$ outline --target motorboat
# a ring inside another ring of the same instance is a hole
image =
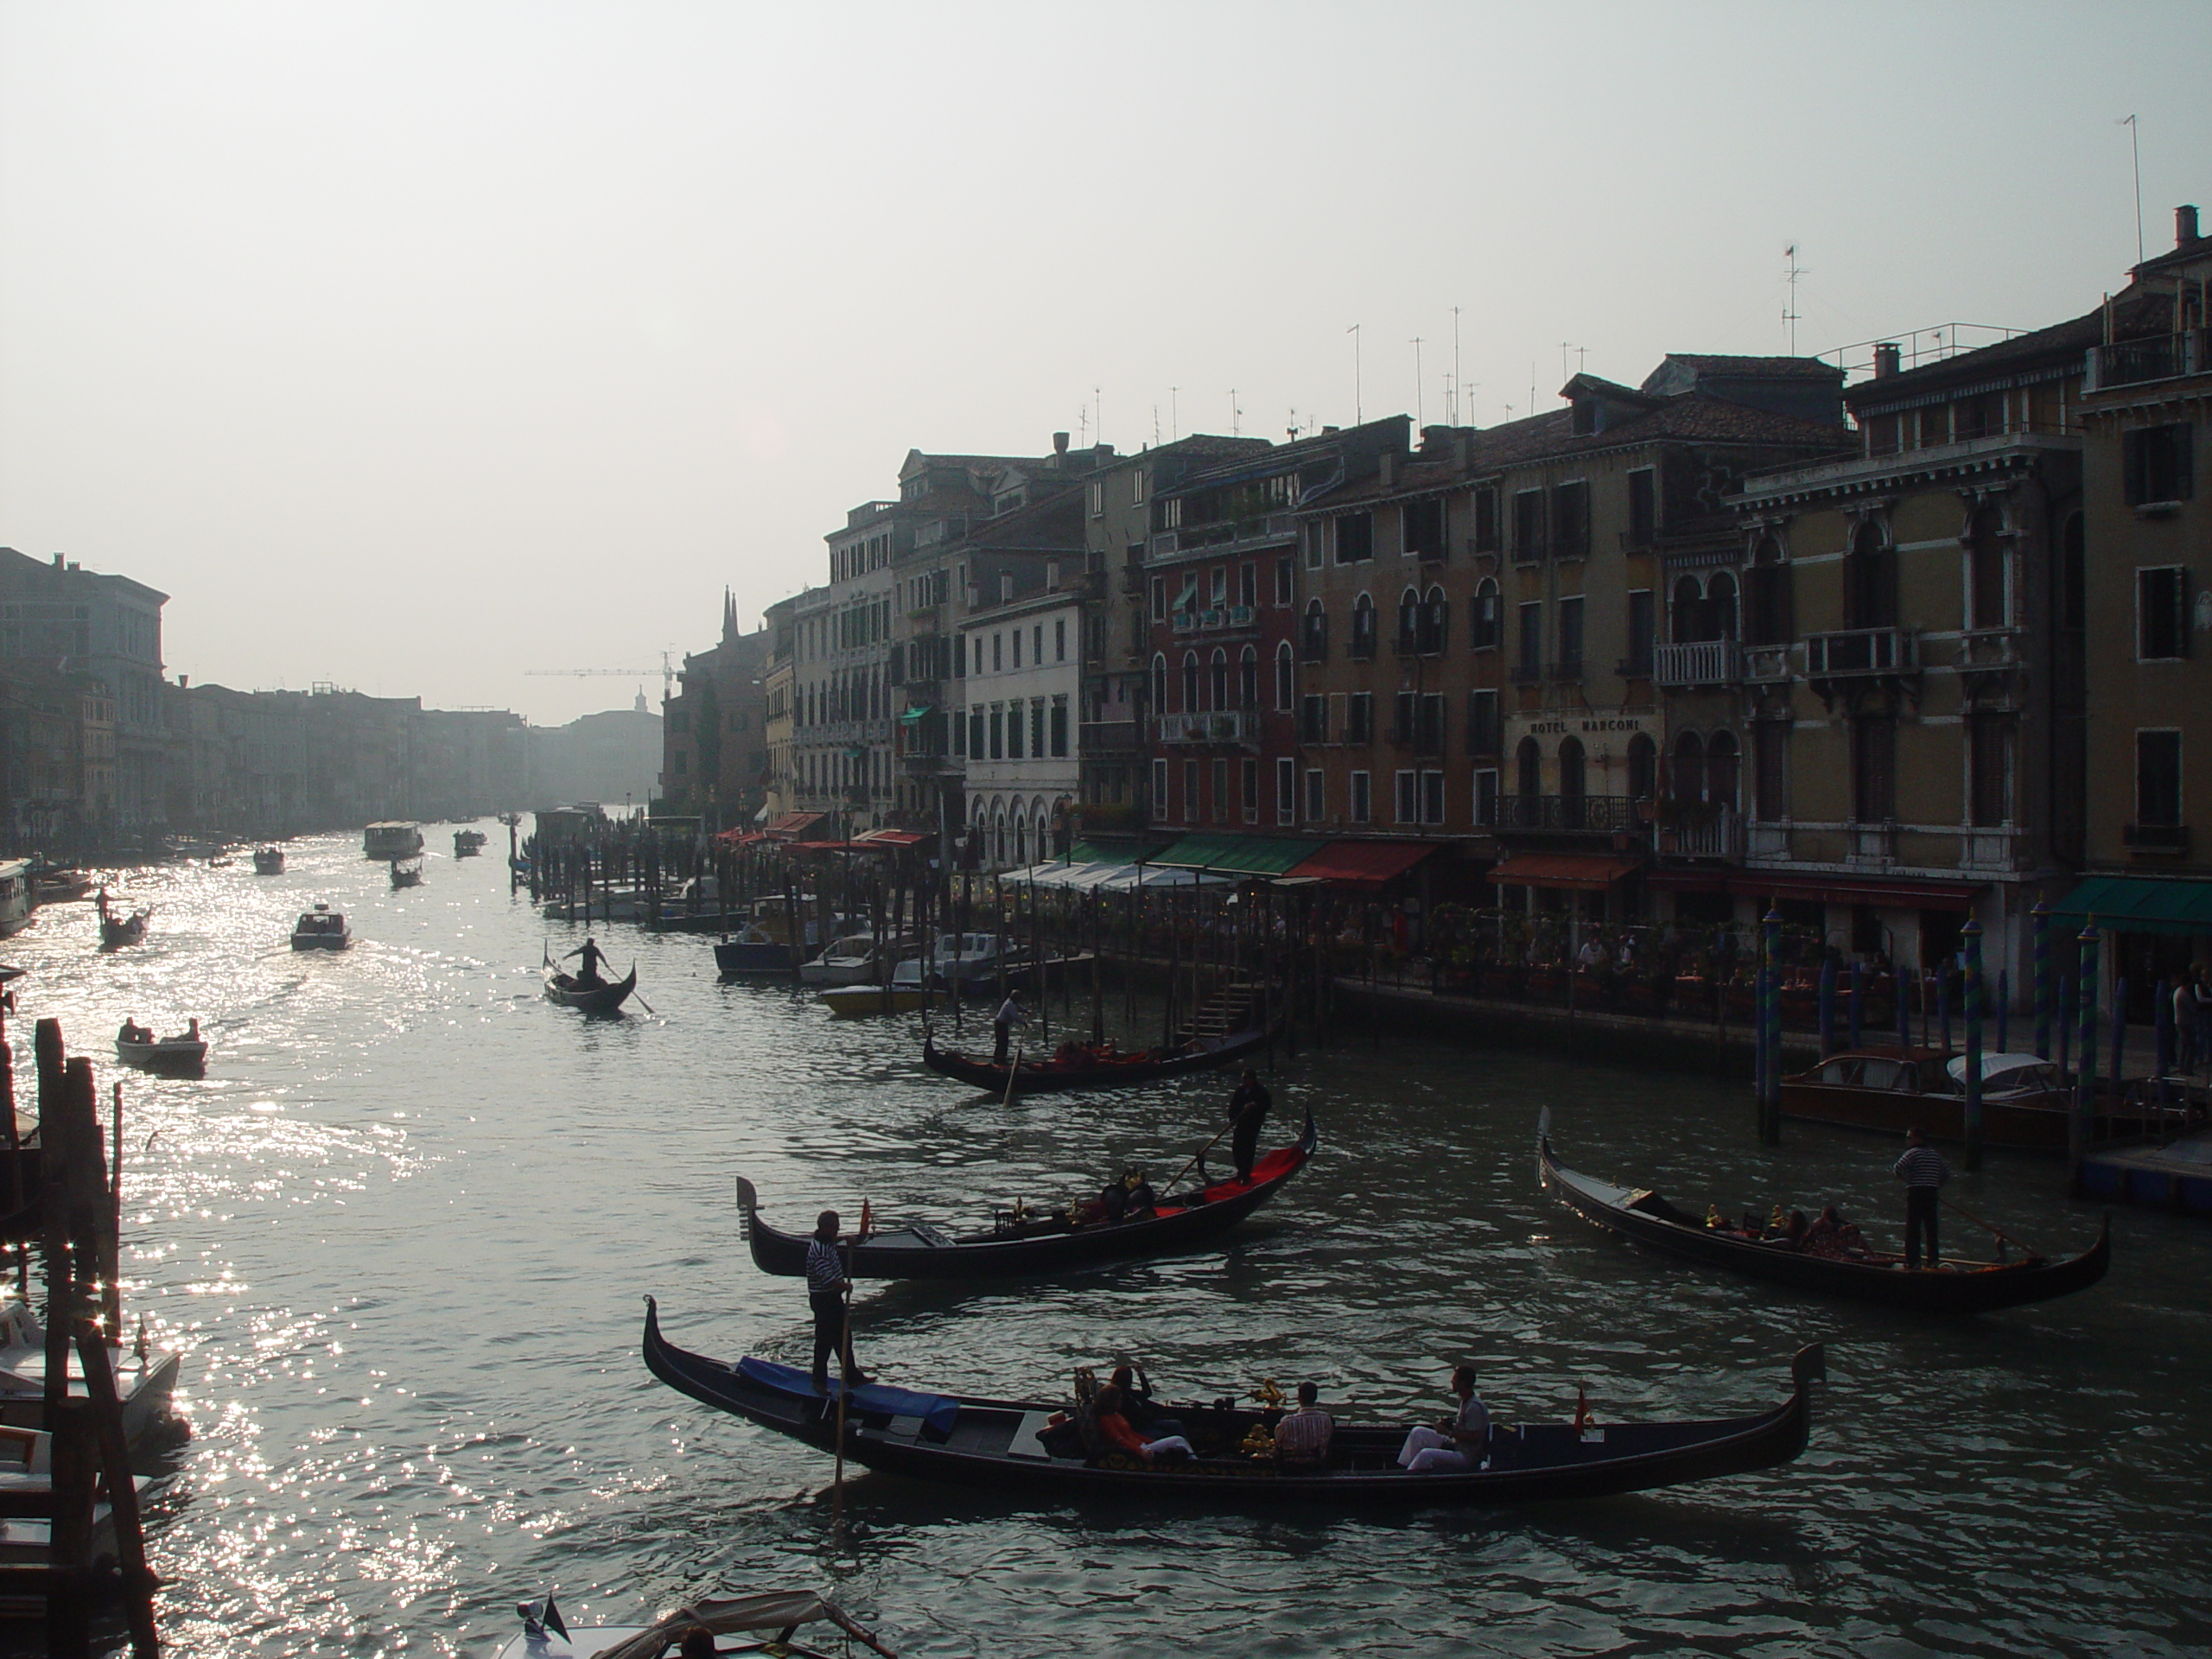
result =
[[[924,958],[916,956],[895,964],[889,983],[854,984],[828,988],[818,994],[818,1001],[838,1018],[855,1018],[886,1013],[911,1013],[926,1007],[947,1006],[952,1000],[952,991],[932,976],[928,985],[924,984]]]
[[[402,821],[385,821],[368,824],[364,832],[364,857],[385,861],[414,856],[423,850],[423,841],[419,827],[416,823]]]
[[[33,904],[33,886],[29,860],[11,860],[0,863],[0,938],[12,937],[30,925]]]
[[[253,868],[257,875],[268,875],[282,874],[285,869],[286,855],[280,847],[266,846],[256,849],[252,855]]]
[[[13,1428],[46,1431],[47,1332],[37,1317],[21,1299],[10,1295],[0,1299],[0,1424]],[[156,1351],[148,1348],[142,1323],[137,1340],[130,1350],[111,1345],[110,1359],[126,1440],[135,1446],[145,1439],[164,1416],[181,1371],[181,1356],[174,1351]],[[89,1396],[80,1357],[72,1344],[66,1374],[68,1394],[79,1400]]]
[[[469,858],[478,856],[487,840],[486,834],[480,830],[463,829],[455,830],[453,836],[454,855],[457,858]]]
[[[680,1648],[695,1630],[715,1636],[750,1636],[763,1638],[731,1646],[709,1643],[715,1655],[789,1656],[789,1659],[831,1659],[825,1650],[792,1640],[803,1625],[822,1621],[887,1659],[896,1659],[893,1651],[829,1600],[805,1592],[773,1592],[734,1598],[707,1598],[690,1601],[648,1626],[567,1626],[551,1594],[516,1606],[523,1630],[495,1651],[493,1659],[657,1659]]]
[[[1900,1135],[1916,1126],[1933,1141],[1964,1141],[1966,1056],[1942,1048],[1870,1047],[1833,1054],[1804,1071],[1782,1079],[1782,1115],[1796,1120]],[[2055,1064],[2031,1054],[1999,1053],[1983,1057],[1982,1141],[1987,1147],[2063,1154],[2069,1145],[2069,1122],[2075,1103],[2069,1081]],[[2135,1138],[2188,1122],[2186,1110],[2144,1105],[2115,1113],[2100,1092],[2101,1103],[2088,1127],[2092,1143]]]
[[[1009,950],[1001,935],[980,932],[940,934],[930,952],[926,965],[919,955],[897,964],[888,984],[855,984],[821,993],[821,1001],[841,1017],[855,1017],[880,1013],[906,1013],[950,997],[957,986],[961,995],[982,997],[995,992],[1002,969],[1008,975],[1026,973],[1029,965],[1026,954]]]
[[[423,879],[423,863],[420,855],[410,859],[393,859],[390,867],[390,887],[395,890],[419,886]]]
[[[327,903],[319,902],[299,917],[290,938],[293,950],[344,950],[351,945],[351,936],[343,913],[333,911]]]
[[[209,1045],[199,1034],[199,1021],[194,1019],[188,1032],[168,1038],[156,1038],[149,1030],[141,1036],[118,1035],[117,1050],[118,1061],[141,1070],[167,1075],[197,1077],[203,1074]]]
[[[819,955],[801,966],[799,973],[803,983],[817,985],[850,985],[879,982],[881,965],[887,961],[894,966],[902,957],[912,955],[917,943],[912,939],[886,940],[880,945],[873,934],[855,934],[834,940]]]

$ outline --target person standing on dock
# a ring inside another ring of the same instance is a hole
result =
[[[1893,1166],[1894,1177],[1906,1184],[1906,1223],[1905,1267],[1910,1271],[1921,1266],[1922,1242],[1924,1233],[1928,1268],[1932,1270],[1939,1266],[1938,1211],[1941,1188],[1951,1179],[1953,1173],[1940,1154],[1928,1145],[1924,1134],[1916,1127],[1907,1131],[1908,1148]]]
[[[1028,1015],[1021,1002],[1019,990],[1010,992],[996,1013],[994,1021],[994,1044],[993,1064],[1002,1065],[1007,1063],[1011,1036],[1014,1027],[1027,1021]]]
[[[1252,1179],[1259,1137],[1272,1103],[1270,1093],[1261,1084],[1254,1069],[1246,1069],[1229,1103],[1228,1112],[1232,1131],[1232,1149],[1238,1181],[1249,1184]]]
[[[827,1363],[833,1351],[839,1356],[841,1387],[858,1387],[868,1381],[854,1356],[847,1306],[852,1287],[847,1276],[845,1261],[838,1248],[840,1217],[836,1211],[824,1211],[818,1216],[817,1228],[805,1254],[805,1273],[815,1334],[810,1378],[817,1389],[827,1390]]]

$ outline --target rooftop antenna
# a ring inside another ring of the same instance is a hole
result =
[[[1298,423],[1295,408],[1292,406],[1289,410],[1289,420],[1287,428],[1287,435],[1294,442],[1297,440],[1302,429]]]
[[[1103,443],[1103,392],[1099,387],[1094,386],[1094,427],[1099,442]]]
[[[1079,406],[1078,419],[1078,448],[1089,448],[1089,428],[1090,415],[1089,406]]]
[[[1232,408],[1232,435],[1241,435],[1241,410],[1237,400],[1237,389],[1232,388],[1229,390]]]
[[[1156,402],[1153,406],[1154,445],[1157,448],[1160,442],[1160,431]]]
[[[1346,330],[1353,336],[1355,354],[1355,424],[1363,424],[1363,408],[1362,386],[1360,324],[1356,322]]]
[[[1789,292],[1781,319],[1787,324],[1789,355],[1796,356],[1798,351],[1796,325],[1800,318],[1796,302],[1798,280],[1805,272],[1797,262],[1797,245],[1793,242],[1785,248],[1786,269],[1785,274]]]
[[[1421,337],[1416,336],[1410,342],[1414,348],[1416,373],[1416,417],[1415,430],[1419,431],[1425,423],[1425,409],[1423,396],[1421,348],[1423,342]]]
[[[1179,441],[1179,387],[1171,386],[1171,441]]]
[[[1532,359],[1529,404],[1532,415],[1535,412],[1537,401],[1537,365]]]
[[[1461,381],[1459,320],[1461,308],[1456,305],[1451,308],[1453,321],[1452,334],[1453,346],[1452,388],[1447,420],[1452,424],[1458,425]]]
[[[1572,377],[1568,364],[1569,354],[1574,348],[1571,343],[1563,341],[1560,344],[1562,366],[1561,376],[1563,382]]]
[[[2133,168],[2136,223],[2138,233],[2139,264],[2144,262],[2145,257],[2141,195],[2139,157],[2139,130],[2137,115],[2132,114],[2114,124],[2128,126],[2131,136],[2131,148]]]

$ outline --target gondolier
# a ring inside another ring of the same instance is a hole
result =
[[[862,1385],[868,1380],[854,1357],[845,1300],[852,1288],[837,1244],[841,1218],[836,1211],[823,1211],[818,1217],[817,1229],[806,1251],[805,1268],[809,1300],[814,1324],[814,1344],[811,1377],[817,1389],[827,1389],[827,1361],[833,1351],[838,1352],[841,1385],[849,1388]]]
[[[1232,1150],[1238,1181],[1248,1183],[1252,1179],[1259,1136],[1272,1103],[1270,1093],[1261,1084],[1254,1070],[1246,1068],[1229,1104],[1228,1113],[1232,1130]]]
[[[1938,1211],[1941,1188],[1952,1178],[1952,1172],[1939,1153],[1927,1144],[1926,1136],[1916,1127],[1907,1132],[1908,1148],[1893,1166],[1894,1177],[1906,1184],[1905,1267],[1909,1271],[1921,1266],[1922,1242],[1924,1233],[1928,1268],[1932,1270],[1939,1266]]]
[[[588,936],[577,950],[564,954],[563,960],[576,957],[582,959],[576,978],[578,984],[587,988],[596,988],[606,982],[600,972],[600,965],[607,960],[592,937]]]
[[[1010,1038],[1014,1027],[1026,1022],[1029,1015],[1020,1002],[1020,992],[1011,990],[994,1018],[994,1064],[1001,1065],[1007,1063]]]

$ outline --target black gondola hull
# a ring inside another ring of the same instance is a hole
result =
[[[1295,1501],[1414,1512],[1443,1504],[1493,1504],[1599,1497],[1754,1471],[1790,1461],[1804,1449],[1809,1433],[1809,1382],[1823,1373],[1821,1349],[1813,1346],[1796,1356],[1791,1397],[1770,1411],[1738,1420],[1607,1426],[1586,1434],[1570,1425],[1529,1425],[1496,1432],[1488,1466],[1475,1471],[1411,1474],[1395,1466],[1404,1426],[1340,1426],[1330,1467],[1309,1473],[1230,1457],[1198,1457],[1173,1468],[1109,1467],[1019,1449],[1028,1428],[1058,1408],[1053,1403],[941,1396],[959,1409],[950,1432],[931,1431],[918,1419],[868,1408],[865,1388],[847,1413],[844,1455],[862,1466],[922,1479],[1067,1498],[1107,1496],[1226,1506]],[[836,1402],[827,1394],[805,1397],[762,1386],[738,1368],[674,1346],[659,1333],[656,1306],[649,1297],[642,1351],[646,1366],[659,1381],[692,1398],[827,1452],[836,1450]],[[1173,1407],[1198,1442],[1230,1444],[1273,1414]]]
[[[1080,1067],[1063,1067],[1039,1062],[1025,1062],[1014,1072],[1013,1096],[1141,1084],[1187,1073],[1215,1070],[1247,1058],[1263,1047],[1270,1033],[1257,1028],[1221,1038],[1199,1039],[1189,1052],[1159,1058]],[[960,1052],[936,1048],[933,1039],[925,1038],[922,1062],[931,1070],[1003,1097],[1007,1094],[1008,1065],[977,1058]]]
[[[1310,1115],[1300,1142],[1270,1154],[1255,1165],[1249,1185],[1228,1181],[1206,1189],[1220,1196],[1167,1215],[1023,1237],[983,1236],[936,1244],[855,1243],[851,1249],[851,1274],[855,1279],[981,1280],[1077,1271],[1122,1261],[1180,1253],[1201,1247],[1241,1222],[1274,1196],[1309,1161],[1319,1138]],[[748,1210],[744,1223],[754,1265],[766,1273],[783,1276],[803,1276],[808,1237],[780,1231]]]
[[[607,1014],[617,1013],[636,988],[637,970],[634,965],[624,981],[588,988],[565,987],[557,981],[568,979],[569,976],[548,976],[544,988],[545,999],[559,1006],[575,1008],[586,1014]]]
[[[2026,1261],[1955,1270],[1911,1271],[1882,1262],[1821,1257],[1709,1230],[1647,1192],[1639,1196],[1662,1209],[1633,1208],[1606,1195],[1630,1192],[1563,1168],[1546,1138],[1540,1141],[1540,1174],[1567,1207],[1611,1233],[1705,1266],[1721,1268],[1808,1292],[1843,1296],[1932,1313],[1973,1314],[2045,1301],[2088,1287],[2104,1277],[2111,1257],[2108,1221],[2095,1244],[2078,1257],[2058,1262]]]

